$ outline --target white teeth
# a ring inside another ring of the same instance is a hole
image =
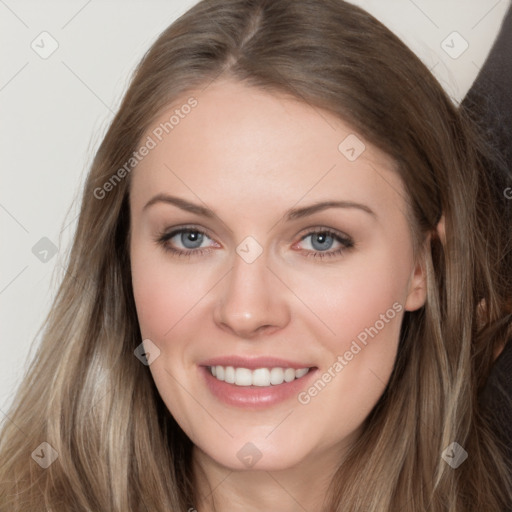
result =
[[[230,366],[225,368],[225,382],[233,384],[234,382],[235,384],[235,369],[232,367]]]
[[[282,368],[272,368],[270,371],[270,384],[274,385],[278,385],[283,383],[284,379],[284,372]]]
[[[298,378],[302,377],[303,376],[308,373],[309,369],[307,368],[302,368],[304,369],[299,369],[295,371],[295,377]]]
[[[266,368],[261,368],[253,371],[252,374],[252,385],[257,386],[270,386],[270,370]]]
[[[290,382],[296,379],[304,376],[309,372],[310,368],[303,368],[299,369],[274,367],[272,368],[260,368],[253,370],[245,368],[235,368],[232,366],[225,367],[219,365],[210,367],[210,371],[213,376],[219,380],[239,386],[251,386],[267,387],[271,385],[278,385],[284,382]]]
[[[286,382],[290,382],[294,380],[295,380],[295,370],[292,368],[286,368],[284,372],[284,379]]]
[[[236,368],[235,373],[235,384],[239,385],[240,386],[248,386],[252,385],[252,373],[249,369],[243,368]]]

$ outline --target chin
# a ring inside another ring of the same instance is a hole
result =
[[[201,449],[207,457],[211,458],[218,464],[233,471],[278,471],[290,469],[298,465],[305,460],[307,454],[297,450],[297,446],[276,446],[265,439],[250,441],[250,435],[243,441],[235,441],[222,447],[217,446],[214,451]]]

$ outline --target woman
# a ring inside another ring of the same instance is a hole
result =
[[[476,399],[492,364],[493,355],[507,341],[503,326],[507,313],[495,284],[500,253],[499,222],[483,173],[483,147],[467,117],[458,112],[422,63],[397,37],[364,11],[345,2],[206,0],[196,5],[163,33],[143,60],[94,161],[84,191],[82,208],[65,278],[48,319],[44,339],[2,433],[0,479],[4,492],[1,510],[72,510],[117,511],[212,510],[441,511],[504,510],[512,495],[504,458]]]

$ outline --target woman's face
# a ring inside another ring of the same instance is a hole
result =
[[[143,339],[151,361],[149,368],[164,403],[206,459],[231,469],[283,469],[330,455],[338,459],[359,434],[361,425],[384,391],[396,357],[401,320],[405,311],[420,308],[425,298],[424,276],[419,264],[415,264],[404,189],[391,160],[330,113],[292,99],[225,80],[183,97],[163,113],[140,142],[149,148],[131,175],[131,259],[134,295]]]

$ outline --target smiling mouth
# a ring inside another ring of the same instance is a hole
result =
[[[276,367],[268,368],[263,367],[253,370],[241,367],[225,366],[215,365],[217,366],[209,366],[208,369],[212,376],[219,380],[236,386],[245,387],[253,386],[260,387],[276,386],[296,380],[305,376],[313,368],[300,368],[300,369]]]

